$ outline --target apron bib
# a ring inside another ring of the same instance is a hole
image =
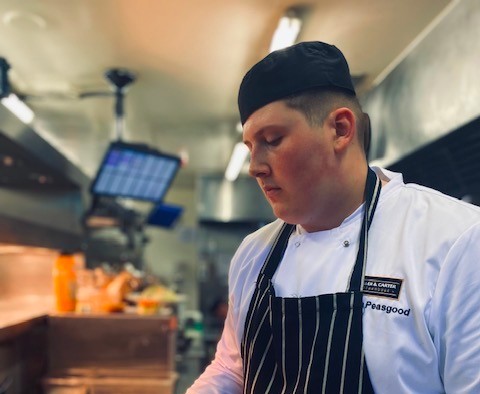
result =
[[[356,262],[351,275],[347,292],[299,298],[286,298],[276,297],[272,278],[283,257],[290,236],[296,227],[285,223],[279,233],[259,274],[246,318],[241,349],[244,373],[244,394],[295,394],[299,393],[326,394],[374,393],[368,372],[363,351],[363,331],[362,326],[363,304],[362,292],[366,259],[368,230],[371,224],[380,193],[381,184],[375,173],[369,167],[365,193],[365,207]]]

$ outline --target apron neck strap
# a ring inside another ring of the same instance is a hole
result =
[[[359,248],[354,268],[350,279],[348,291],[359,291],[363,288],[364,274],[366,265],[368,240],[368,231],[371,225],[379,198],[381,189],[381,181],[373,170],[369,166],[367,177],[365,191],[365,196],[364,213],[363,217],[359,243]]]
[[[380,194],[381,187],[381,183],[374,171],[369,166],[367,177],[365,191],[365,208],[360,236],[359,248],[355,265],[349,283],[349,291],[359,291],[363,288],[364,272],[366,260],[367,248],[367,234],[373,219],[373,217]],[[271,280],[279,264],[282,259],[288,243],[288,239],[296,227],[295,225],[284,223],[278,234],[262,268],[261,273]]]
[[[277,235],[268,255],[260,273],[264,275],[271,280],[279,264],[282,259],[286,249],[290,236],[293,232],[297,226],[287,223],[283,223],[282,227]]]

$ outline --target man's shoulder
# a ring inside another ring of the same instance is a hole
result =
[[[410,232],[435,233],[439,238],[446,237],[452,240],[456,239],[471,228],[480,224],[480,207],[445,194],[437,190],[422,185],[411,183],[401,185],[379,204],[379,209],[382,213],[382,222],[387,221],[392,232],[395,223],[400,224],[402,228],[408,228]]]
[[[240,271],[251,265],[252,262],[263,261],[270,248],[273,243],[275,237],[280,230],[284,222],[278,219],[263,226],[262,227],[246,236],[238,248],[232,261],[232,269],[236,271]]]
[[[438,190],[425,186],[413,183],[406,183],[404,189],[404,194],[411,194],[414,199],[425,202],[427,205],[427,209],[437,210],[446,214],[459,215],[467,217],[471,217],[472,220],[480,220],[480,207],[469,202],[446,194]]]
[[[395,172],[379,167],[372,167],[380,177],[382,179],[388,180],[387,186],[382,191],[381,201],[389,201],[394,202],[397,208],[404,207],[408,209],[414,207],[421,207],[432,212],[438,212],[439,215],[464,215],[474,220],[480,220],[480,207],[468,202],[468,196],[463,200],[443,193],[443,192],[430,187],[404,180],[403,174]]]
[[[249,243],[262,242],[262,243],[266,240],[268,240],[277,234],[280,230],[284,222],[280,219],[276,219],[276,220],[264,225],[255,231],[247,235],[242,243]]]

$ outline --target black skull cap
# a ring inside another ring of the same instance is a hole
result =
[[[355,91],[347,62],[342,52],[335,46],[319,41],[302,42],[283,49],[272,52],[252,67],[246,74],[241,83],[238,96],[238,104],[242,126],[253,112],[270,103],[313,88],[326,87],[341,88],[355,95]]]

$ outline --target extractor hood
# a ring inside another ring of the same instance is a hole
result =
[[[226,180],[222,174],[205,174],[199,178],[197,187],[198,197],[198,204],[197,211],[200,223],[207,224],[241,224],[264,223],[275,220],[275,217],[270,206],[264,197],[255,180],[250,177],[240,177],[233,182]]]
[[[64,156],[41,137],[31,128],[21,122],[5,108],[0,105],[0,243],[8,243],[46,247],[56,249],[78,249],[82,241],[82,230],[81,219],[88,196],[85,192],[90,182],[89,178]]]

